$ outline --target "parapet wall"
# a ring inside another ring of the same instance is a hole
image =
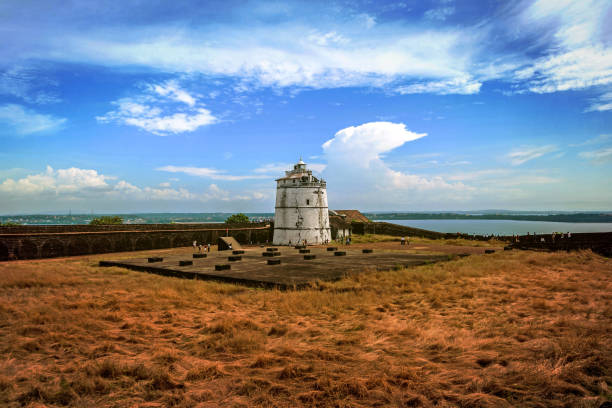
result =
[[[129,251],[191,246],[193,242],[215,244],[218,237],[228,235],[234,237],[239,243],[264,243],[271,240],[273,228],[268,224],[247,224],[228,227],[224,224],[212,223],[210,224],[137,224],[100,226],[78,225],[52,226],[22,226],[0,227],[0,261],[15,259],[29,259]]]

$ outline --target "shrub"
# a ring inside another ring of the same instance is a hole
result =
[[[240,224],[249,223],[250,221],[248,216],[243,213],[237,213],[239,214],[234,214],[227,218],[225,221],[226,224]]]
[[[100,216],[102,217],[97,217],[91,220],[89,224],[90,225],[116,225],[123,224],[123,218],[118,216]]]

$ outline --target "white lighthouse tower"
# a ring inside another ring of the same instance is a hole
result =
[[[276,180],[277,186],[273,241],[273,245],[296,245],[306,243],[319,244],[327,242],[331,239],[326,188],[326,182],[313,176],[312,171],[307,169],[305,163],[300,159],[293,169],[285,172],[285,176]]]

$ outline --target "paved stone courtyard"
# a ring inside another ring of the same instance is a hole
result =
[[[451,259],[450,255],[411,254],[404,251],[374,251],[370,253],[363,253],[362,249],[340,249],[345,255],[335,254],[339,251],[329,251],[325,248],[308,248],[308,253],[292,247],[271,247],[269,248],[250,248],[235,254],[231,251],[224,251],[208,253],[206,258],[192,258],[192,254],[164,256],[162,261],[142,257],[131,259],[100,261],[100,266],[114,266],[163,275],[191,279],[214,280],[263,287],[276,287],[280,289],[298,288],[303,287],[314,281],[333,281],[343,278],[347,273],[377,270],[390,270],[397,267],[409,267]],[[269,260],[277,263],[280,259],[280,264],[268,265]],[[277,252],[281,255],[269,256],[270,252]],[[309,255],[315,255],[315,259],[304,259]],[[229,257],[241,259],[229,261]],[[225,267],[229,264],[229,269],[217,270]],[[268,256],[262,255],[268,252]]]

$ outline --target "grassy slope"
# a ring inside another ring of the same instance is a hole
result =
[[[487,241],[468,240],[463,238],[453,239],[436,239],[438,240],[416,237],[409,237],[408,242],[409,246],[420,245],[424,244],[429,245],[444,245],[482,247],[502,247],[508,244],[506,242],[495,239],[491,239]],[[353,235],[351,238],[353,244],[364,243],[395,242],[400,242],[402,237],[388,235],[374,234],[364,234],[362,235]]]
[[[565,406],[595,406],[612,397],[609,385],[612,381],[612,261],[589,253],[548,253],[510,252],[471,257],[405,270],[365,274],[297,293],[249,289],[231,285],[174,279],[111,268],[96,268],[97,257],[6,263],[0,263],[0,405],[17,406],[38,403],[78,406],[129,406],[152,402],[151,406],[331,406],[435,406]]]

